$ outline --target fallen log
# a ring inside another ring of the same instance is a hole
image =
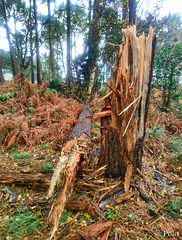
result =
[[[57,184],[57,193],[55,197],[50,211],[48,217],[47,221],[47,225],[51,228],[50,237],[49,239],[52,239],[58,228],[60,218],[64,209],[66,203],[71,194],[72,190],[72,188],[79,165],[80,160],[82,160],[86,159],[86,157],[90,150],[90,139],[87,134],[83,134],[81,137],[72,139],[71,140],[67,142],[62,150],[60,160],[55,170],[55,173],[52,178],[51,183],[48,194],[48,197],[52,196],[55,187]]]
[[[65,145],[62,149],[60,159],[53,174],[47,196],[47,200],[48,199],[52,198],[54,193],[55,187],[57,187],[55,196],[47,220],[47,224],[50,228],[50,235],[49,240],[53,238],[58,228],[59,220],[61,216],[65,206],[68,199],[71,195],[74,181],[75,181],[75,177],[77,172],[80,167],[80,163],[87,159],[89,155],[91,148],[91,119],[82,119],[90,114],[90,112],[84,108],[79,116],[79,120],[68,137],[66,141]]]
[[[6,171],[0,171],[0,183],[9,184],[15,184],[26,185],[30,185],[34,187],[48,188],[50,184],[51,180],[52,173],[24,173],[18,172],[12,171],[14,172]]]

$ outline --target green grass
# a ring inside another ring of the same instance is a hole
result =
[[[180,211],[182,208],[182,203],[180,198],[178,197],[176,198],[175,198],[168,203],[163,209],[167,214],[174,218],[182,217],[180,215]]]
[[[48,164],[43,165],[42,167],[42,171],[45,172],[51,172],[53,170],[53,166],[52,165],[48,163]]]
[[[14,214],[15,215],[9,217],[7,216],[0,224],[0,237],[4,238],[7,237],[15,239],[22,239],[22,237],[24,234],[28,234],[30,233],[40,226],[40,223],[41,219],[37,215],[35,212],[22,212],[24,213],[20,213]]]
[[[59,222],[60,225],[66,225],[64,224],[68,223],[68,218],[72,216],[72,212],[68,211],[65,209],[63,211],[60,219]]]
[[[28,158],[30,156],[30,152],[16,152],[14,156],[14,159],[20,160],[24,160]]]

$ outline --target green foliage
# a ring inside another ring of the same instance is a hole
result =
[[[176,151],[174,152],[182,153],[182,138],[181,137],[179,138],[173,139],[173,140],[169,142],[170,147],[171,151]]]
[[[0,95],[0,101],[4,102],[5,101],[12,97],[12,94],[8,92],[9,93],[5,93],[2,95]]]
[[[138,220],[140,218],[135,214],[132,213],[128,215],[128,217],[129,221],[136,220]]]
[[[180,217],[180,210],[182,209],[182,205],[181,200],[178,196],[178,198],[175,198],[168,203],[163,209],[167,214],[174,218]]]
[[[49,88],[47,88],[47,93],[53,93],[51,94],[56,93],[57,93],[57,90]]]
[[[64,209],[64,210],[61,216],[59,223],[62,224],[60,223],[65,223],[69,216],[70,218],[72,214],[72,212],[68,211]]]
[[[119,216],[118,216],[114,213],[112,209],[108,208],[107,209],[107,217],[105,218],[115,220],[119,218]]]
[[[14,159],[20,160],[24,160],[28,158],[30,156],[30,152],[25,153],[27,152],[16,152],[14,156]]]
[[[158,51],[154,61],[154,71],[155,75],[154,78],[153,87],[154,87],[158,89],[162,92],[162,103],[161,108],[163,111],[167,111],[170,106],[172,99],[177,99],[181,96],[178,92],[180,83],[180,77],[182,70],[182,43],[178,43],[174,44],[171,44],[165,45],[159,50]]]
[[[146,134],[148,137],[151,136],[162,138],[164,136],[165,132],[164,128],[160,125],[153,125],[152,128],[147,128],[147,134]]]
[[[18,152],[18,149],[14,146],[13,146],[8,150],[8,153],[12,154],[10,153],[14,153]]]
[[[53,170],[53,166],[52,165],[48,163],[48,164],[43,165],[42,167],[42,171],[45,172],[51,172]]]
[[[60,80],[56,79],[55,79],[49,82],[48,90],[49,88],[48,92],[50,89],[50,91],[54,89],[54,90],[59,91],[60,87]]]
[[[147,206],[148,209],[153,211],[157,210],[157,209],[156,205],[150,204]]]
[[[41,219],[37,215],[35,212],[26,212],[24,211],[23,213],[19,213],[15,214],[12,216],[6,216],[2,222],[0,223],[0,227],[1,231],[0,236],[1,237],[4,239],[5,237],[9,237],[9,239],[23,239],[23,235],[25,234],[29,234],[33,231],[40,226]]]

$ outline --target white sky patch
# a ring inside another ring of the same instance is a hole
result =
[[[164,16],[169,14],[169,13],[173,14],[175,13],[179,13],[182,17],[182,1],[180,0],[163,0],[164,2],[163,1],[163,6],[161,10],[160,9],[161,16]]]

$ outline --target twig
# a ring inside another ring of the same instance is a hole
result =
[[[99,103],[108,97],[113,93],[113,90],[111,91],[107,94],[101,99],[97,102]]]
[[[115,47],[119,47],[120,45],[115,44],[108,42],[105,43]]]
[[[80,235],[84,240],[89,240],[83,236],[80,232],[76,231],[76,233]]]
[[[137,107],[141,96],[138,98],[138,101],[133,111],[128,123],[125,130],[123,134],[123,137],[125,135],[131,121],[135,111]]]
[[[60,238],[66,233],[73,223],[77,218],[80,214],[80,212],[78,212],[74,217],[68,224],[60,233],[55,239],[56,240],[58,240]]]
[[[91,206],[92,204],[95,208],[95,210],[100,217],[104,220],[106,220],[105,216],[102,214],[102,210],[101,212],[96,203],[92,202],[91,201]]]
[[[117,115],[119,116],[121,115],[126,111],[139,99],[140,99],[141,95],[140,93],[140,96],[136,99],[130,104],[121,112]]]
[[[116,89],[113,89],[108,83],[107,85],[111,90],[112,91],[116,94],[117,97],[121,98],[121,96],[114,90]]]
[[[170,177],[166,175],[154,169],[153,168],[154,171],[162,175],[167,178],[168,178]]]

